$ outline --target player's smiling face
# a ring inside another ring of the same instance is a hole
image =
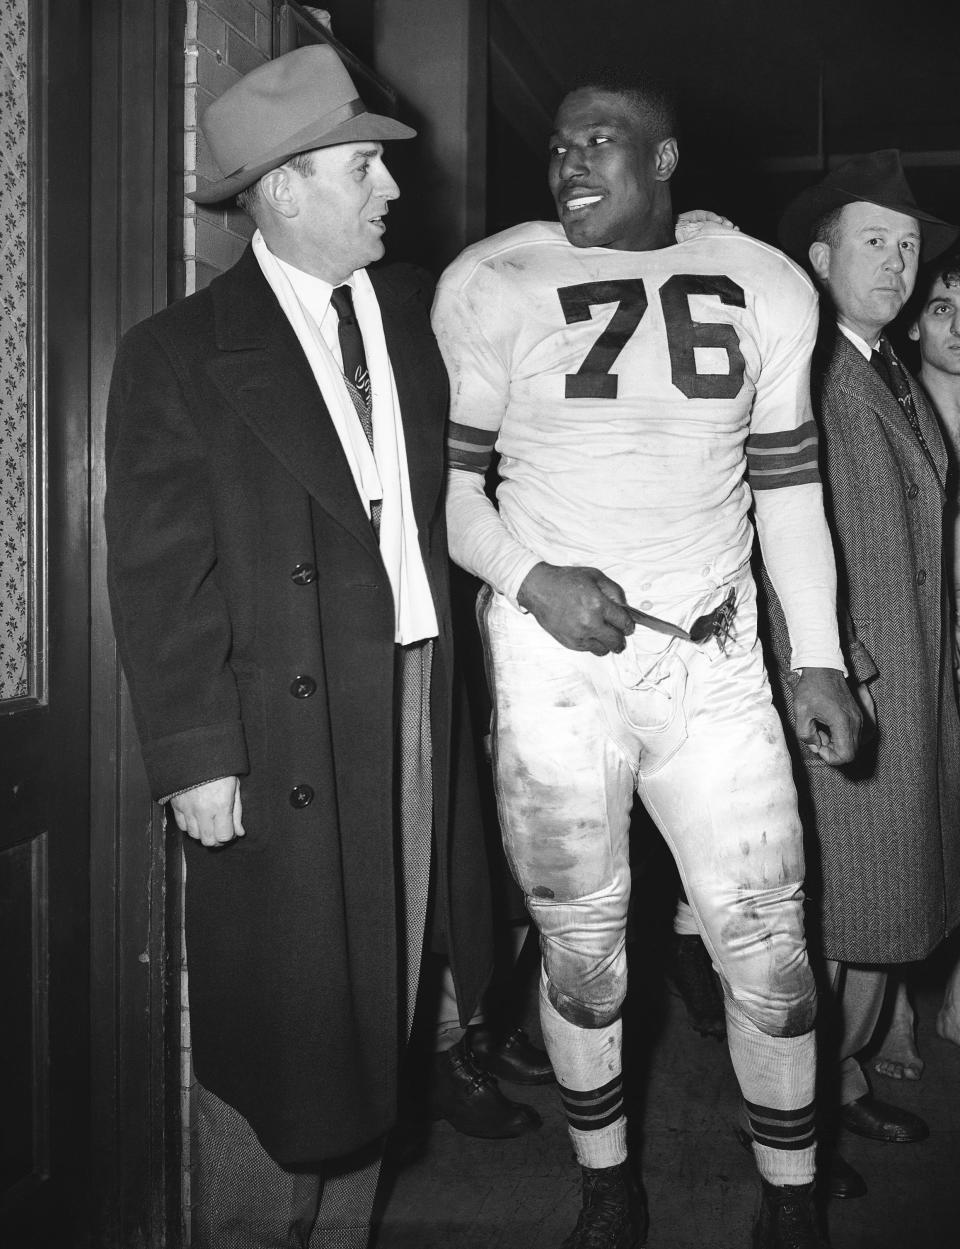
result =
[[[672,243],[671,210],[667,183],[677,163],[676,142],[671,138],[654,141],[647,134],[640,116],[627,98],[611,92],[588,88],[569,93],[559,108],[550,142],[549,183],[561,224],[570,243],[578,247],[598,246],[626,250],[646,250]]]

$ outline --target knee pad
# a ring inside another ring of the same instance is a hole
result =
[[[787,1005],[781,1013],[779,1031],[771,1031],[770,1035],[784,1037],[795,1037],[805,1035],[813,1030],[817,1013],[817,999],[811,976],[810,992],[801,999]]]
[[[800,892],[797,884],[789,882],[775,887],[744,892],[725,907],[725,918],[716,940],[716,953],[727,994],[754,1028],[771,1037],[790,1038],[802,1036],[812,1030],[816,1014],[816,989],[805,946]]]
[[[620,1017],[622,1005],[625,994],[625,979],[621,978],[621,984],[617,985],[611,978],[609,982],[612,993],[610,999],[596,999],[589,1001],[574,997],[560,988],[545,973],[545,984],[548,1000],[559,1015],[568,1022],[578,1027],[588,1029],[598,1029],[606,1027]],[[591,986],[593,990],[598,987],[595,981]]]
[[[741,995],[731,996],[735,1007],[762,1033],[771,1037],[790,1038],[804,1035],[813,1030],[817,1011],[817,1000],[814,980],[808,965],[804,964],[805,975],[794,977],[795,982],[790,993],[781,992],[786,986],[780,986],[781,994],[776,994],[777,984],[770,985],[773,992],[766,996],[752,995],[745,997]]]
[[[528,896],[528,909],[540,932],[543,967],[542,991],[557,1013],[570,1024],[589,1029],[606,1027],[618,1018],[626,991],[627,971],[625,944],[626,901],[628,894],[622,888],[612,887],[601,894],[546,905]]]

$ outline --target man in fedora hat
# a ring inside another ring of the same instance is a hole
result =
[[[870,1040],[882,1008],[889,966],[924,958],[960,920],[960,729],[952,684],[951,639],[943,569],[945,450],[935,417],[923,393],[901,364],[884,332],[911,294],[920,258],[928,259],[947,247],[958,231],[917,206],[894,149],[854,157],[798,196],[782,215],[779,240],[787,251],[808,261],[822,290],[824,307],[813,371],[813,402],[820,423],[821,463],[837,559],[845,662],[876,733],[851,767],[834,770],[806,752],[796,773],[808,836],[811,947],[826,959],[824,1097],[845,1129],[871,1139],[907,1143],[925,1137],[928,1128],[918,1116],[874,1098],[857,1056]],[[794,682],[779,602],[770,589],[770,630],[788,711]],[[856,1197],[867,1190],[862,1178],[834,1152],[829,1169],[829,1186],[836,1196]]]
[[[169,802],[186,839],[186,924],[193,1058],[199,1084],[199,1172],[193,1243],[205,1246],[365,1246],[383,1138],[396,1117],[399,1065],[415,998],[431,886],[434,931],[445,935],[463,1021],[470,1017],[490,970],[488,877],[466,770],[451,784],[453,701],[443,501],[443,435],[448,381],[429,326],[430,280],[407,267],[366,272],[383,254],[388,208],[399,192],[384,163],[383,141],[411,138],[414,130],[367,110],[334,51],[324,46],[298,49],[251,72],[208,108],[201,127],[223,177],[193,194],[201,205],[238,197],[258,228],[242,260],[204,290],[133,328],[120,347],[111,390],[107,428],[109,580],[117,636],[154,798]],[[514,1135],[532,1125],[524,1108],[503,1102],[495,1112],[513,1118]]]
[[[948,523],[946,567],[951,571],[950,588],[953,595],[954,657],[955,676],[960,668],[960,630],[958,626],[960,594],[960,482],[957,471],[960,464],[960,251],[952,250],[922,268],[913,295],[904,312],[909,338],[918,344],[920,364],[918,378],[938,417],[950,461],[946,515]],[[886,1035],[872,1062],[873,1070],[892,1079],[919,1080],[925,1065],[917,1047],[916,1020],[905,977],[899,977]],[[950,972],[936,1023],[937,1031],[943,1038],[960,1045],[960,958]]]

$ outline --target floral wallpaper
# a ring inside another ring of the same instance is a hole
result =
[[[0,700],[28,695],[28,546],[29,542],[28,457],[28,352],[27,329],[28,240],[27,166],[28,136],[27,57],[27,0],[0,0]]]

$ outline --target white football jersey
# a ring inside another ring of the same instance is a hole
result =
[[[816,434],[809,403],[809,360],[817,325],[817,299],[809,280],[783,253],[740,233],[706,231],[683,243],[645,253],[571,246],[558,223],[535,222],[517,226],[470,247],[443,273],[435,302],[434,325],[451,378],[450,456],[454,472],[485,472],[493,446],[501,455],[498,503],[504,526],[526,552],[554,564],[598,566],[623,586],[632,602],[657,604],[700,594],[721,583],[749,559],[753,538],[748,516],[753,491],[817,482]]]

